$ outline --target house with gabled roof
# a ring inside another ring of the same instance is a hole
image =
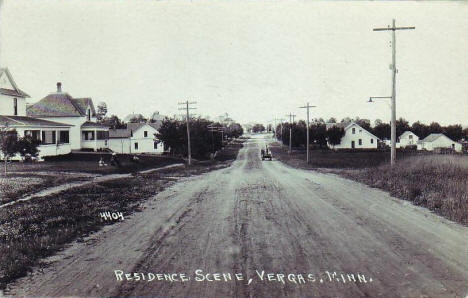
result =
[[[153,153],[160,154],[164,152],[164,145],[157,137],[158,130],[162,124],[159,123],[127,123],[127,128],[123,129],[109,129],[109,149],[115,152],[120,153],[132,154],[139,153]]]
[[[85,149],[90,150],[97,151],[108,148],[109,128],[96,122],[96,111],[93,102],[91,98],[74,98],[67,93],[62,91],[62,84],[58,81],[56,92],[51,93],[39,101],[27,108],[27,116],[45,120],[61,122],[72,126],[70,132],[70,142],[72,150],[81,150]]]
[[[342,123],[327,123],[326,126],[327,129],[337,126],[343,128],[345,133],[341,140],[340,144],[334,146],[328,143],[328,146],[337,149],[377,149],[378,143],[379,138],[374,135],[354,122],[346,122]]]
[[[397,148],[404,148],[410,146],[416,146],[419,140],[419,137],[414,133],[410,131],[405,131],[398,137],[396,145]]]
[[[7,68],[0,68],[0,127],[10,130],[15,130],[19,138],[29,136],[36,140],[40,141],[39,150],[39,157],[51,156],[63,154],[67,154],[71,152],[70,139],[70,130],[73,125],[71,124],[35,118],[27,116],[26,107],[26,99],[30,96],[20,89],[15,83],[11,74]]]
[[[426,137],[418,142],[417,147],[418,150],[422,150],[433,151],[439,149],[448,149],[453,150],[457,152],[462,152],[462,144],[452,140],[448,137],[441,133],[432,133]]]

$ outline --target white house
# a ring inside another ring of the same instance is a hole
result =
[[[328,146],[335,149],[376,149],[378,145],[378,137],[377,137],[357,124],[357,123],[352,122],[350,123],[327,123],[327,129],[336,126],[344,128],[345,134],[342,138],[340,144],[334,146],[328,143]]]
[[[29,117],[26,114],[26,98],[30,96],[18,88],[7,68],[0,68],[0,127],[16,131],[19,137],[23,137],[28,135],[41,142],[39,146],[39,157],[67,154],[71,152],[70,137],[70,131],[73,126],[72,124],[62,123]],[[16,155],[15,159],[21,158]]]
[[[70,133],[70,142],[72,150],[79,150],[84,149],[97,151],[108,148],[108,140],[109,128],[100,124],[96,123],[96,112],[91,98],[74,98],[67,93],[62,91],[61,82],[57,82],[57,91],[48,95],[36,103],[27,108],[27,115],[35,118],[69,124],[71,126]]]
[[[417,135],[410,131],[405,131],[405,132],[401,134],[396,145],[397,148],[403,148],[409,146],[417,145],[419,138]]]
[[[462,150],[462,144],[459,143],[452,140],[443,134],[441,133],[432,133],[422,140],[418,142],[417,147],[418,150],[424,150],[433,151],[434,149],[441,148],[446,148],[455,150],[457,152],[461,152]]]
[[[157,139],[156,135],[161,124],[149,123],[128,123],[126,129],[109,129],[109,149],[113,150],[114,152],[131,154],[138,153],[156,153],[160,154],[164,152],[164,144]]]

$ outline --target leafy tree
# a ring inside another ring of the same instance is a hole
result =
[[[115,115],[111,115],[110,117],[106,117],[100,122],[103,124],[113,129],[121,129],[126,128],[126,126],[119,117]]]
[[[360,126],[366,130],[370,132],[372,132],[371,123],[372,122],[368,119],[360,119],[356,120],[356,123]]]
[[[96,116],[98,122],[102,122],[104,119],[107,113],[107,106],[105,102],[101,102],[97,105],[97,109]]]
[[[328,143],[334,147],[335,146],[341,143],[341,140],[342,138],[345,134],[344,128],[336,126],[333,126],[327,130],[327,139]]]
[[[17,148],[17,152],[21,155],[23,160],[25,160],[27,155],[28,156],[33,157],[37,157],[39,153],[39,151],[38,147],[40,143],[40,141],[32,138],[31,136],[26,136],[24,137],[19,139],[16,144]]]
[[[141,115],[138,115],[133,117],[128,121],[131,123],[145,123],[149,121],[145,118],[145,117]]]
[[[434,133],[442,133],[443,131],[443,130],[440,124],[436,122],[432,122],[429,126],[429,134]]]
[[[10,158],[14,157],[18,152],[18,145],[17,147],[18,136],[16,130],[13,130],[9,129],[8,125],[6,125],[0,128],[0,150],[2,154],[2,157],[4,161],[4,171],[5,177],[7,174],[7,164]]]
[[[337,123],[337,122],[336,118],[332,117],[328,120],[328,123]]]
[[[243,130],[242,126],[238,123],[233,123],[229,125],[228,125],[226,129],[226,134],[228,137],[229,138],[237,138],[239,137],[243,134]]]
[[[378,125],[377,125],[374,127],[373,132],[378,138],[382,140],[385,139],[390,139],[391,135],[391,128],[390,124],[386,123],[382,123]]]
[[[309,141],[318,145],[322,148],[328,147],[327,146],[327,140],[326,125],[320,122],[319,122],[312,124],[309,128],[309,136],[310,140]]]
[[[265,131],[265,128],[263,124],[255,124],[252,128],[252,132],[257,133]]]
[[[411,127],[411,131],[415,134],[421,139],[422,139],[428,136],[430,132],[430,130],[429,126],[424,124],[419,121],[415,122],[414,122]]]
[[[463,138],[466,142],[468,139],[468,127],[466,128],[464,128],[462,132],[463,134]]]
[[[463,138],[463,129],[461,125],[457,124],[455,125],[449,125],[445,127],[443,127],[443,132],[446,136],[455,141],[459,141],[460,140]]]
[[[408,130],[410,130],[409,122],[404,119],[400,117],[396,122],[396,136],[398,137],[403,133]]]

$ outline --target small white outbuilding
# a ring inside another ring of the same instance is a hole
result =
[[[461,152],[462,150],[462,144],[459,143],[452,140],[443,134],[441,133],[432,133],[422,140],[418,142],[417,147],[418,150],[422,150],[433,151],[434,149],[441,148],[451,149],[457,152]]]

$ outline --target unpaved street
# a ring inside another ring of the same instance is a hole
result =
[[[93,235],[83,243],[76,243],[50,261],[50,266],[18,281],[7,294],[36,296],[65,295],[93,296],[102,295],[126,295],[214,297],[235,296],[241,297],[278,296],[366,297],[465,297],[468,293],[468,229],[434,215],[426,210],[393,198],[381,191],[335,176],[290,168],[277,161],[260,161],[259,152],[265,141],[260,137],[248,141],[231,167],[181,181],[145,203],[143,211],[132,216]],[[191,279],[187,281],[118,281],[113,270],[120,270],[126,273],[186,273]],[[197,268],[206,273],[231,273],[232,281],[195,281]],[[235,281],[235,273],[241,273],[245,280]],[[358,279],[358,273],[366,277],[366,282]],[[256,271],[265,273],[263,282]],[[288,280],[288,274],[294,274],[292,280]],[[267,273],[274,277],[268,282]],[[305,277],[303,283],[298,273]]]

